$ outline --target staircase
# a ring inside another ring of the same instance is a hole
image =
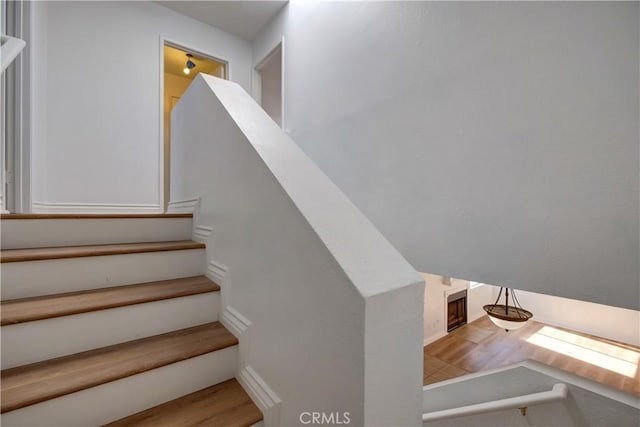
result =
[[[25,215],[11,214],[1,216],[1,331],[2,335],[1,420],[3,426],[61,426],[86,425],[248,426],[261,423],[262,415],[234,377],[238,359],[238,340],[218,320],[220,308],[219,286],[203,275],[205,266],[205,244],[191,241],[192,219],[190,214],[134,215],[59,214]]]

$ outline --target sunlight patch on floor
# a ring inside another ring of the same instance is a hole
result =
[[[636,375],[640,358],[640,353],[620,346],[599,341],[551,327],[545,326],[526,340],[527,342],[544,348],[623,375],[633,379]]]

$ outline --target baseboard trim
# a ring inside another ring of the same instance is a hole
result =
[[[425,338],[424,337],[423,346],[425,346],[438,340],[444,337],[449,333],[445,331],[442,331]]]
[[[280,416],[281,400],[277,395],[255,371],[252,367],[248,366],[241,370],[237,378],[238,381],[256,404],[263,414],[265,426],[276,426],[280,425]]]
[[[41,202],[32,202],[32,212],[35,213],[161,213],[162,210],[159,204],[117,204],[95,203],[63,203]]]
[[[172,201],[168,203],[167,212],[170,213],[195,213],[196,209],[200,202],[200,197],[195,197],[197,198],[188,199],[177,201]]]
[[[222,322],[225,327],[237,337],[239,337],[246,332],[251,325],[251,323],[248,319],[243,316],[236,310],[229,306],[226,306],[222,314]]]
[[[482,317],[487,313],[484,310],[476,313],[468,314],[468,318],[467,323],[470,323]]]
[[[193,230],[192,234],[193,240],[194,240],[201,243],[207,243],[208,240],[213,230],[213,228],[204,226],[196,225]]]
[[[251,340],[251,329],[250,331],[251,322],[236,310],[229,306],[225,306],[219,321],[239,340],[239,356],[238,375],[240,370],[249,364],[249,355]]]
[[[2,194],[0,192],[0,213],[5,214],[5,213],[9,213],[9,211],[5,209],[4,204],[4,199]]]
[[[192,236],[193,240],[202,243],[207,243],[213,231],[212,227],[199,224],[199,218],[198,218],[201,199],[199,196],[195,198],[169,202],[167,209],[167,213],[193,213],[193,225]]]
[[[232,307],[226,305],[221,316],[221,323],[233,334],[238,338],[239,342],[240,364],[236,377],[238,381],[261,411],[263,415],[264,426],[280,426],[280,417],[281,399],[267,384],[249,364],[249,355],[251,340],[251,321],[245,317],[238,311]],[[213,268],[221,268],[220,264],[216,264],[212,261],[209,265]]]
[[[224,287],[225,283],[225,277],[228,271],[227,267],[213,260],[210,260],[207,266],[206,276],[210,279],[215,282],[220,286]]]

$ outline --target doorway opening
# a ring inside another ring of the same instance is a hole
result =
[[[164,41],[163,46],[163,124],[164,146],[164,208],[165,212],[170,199],[170,166],[171,138],[171,111],[198,73],[203,73],[224,79],[228,79],[228,62],[175,44]]]
[[[260,104],[267,114],[282,128],[284,122],[283,99],[283,40],[278,45],[261,60],[255,68],[258,75],[258,91]]]

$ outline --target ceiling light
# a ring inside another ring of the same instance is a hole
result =
[[[186,56],[187,56],[187,60],[185,66],[185,67],[183,70],[184,74],[188,75],[190,72],[190,70],[196,67],[196,65],[192,60],[193,55],[187,53]]]
[[[523,309],[518,301],[513,289],[511,289],[512,297],[514,304],[510,306],[509,303],[509,288],[501,287],[497,298],[494,304],[486,305],[482,307],[495,325],[507,331],[521,328],[533,315],[530,311]],[[497,305],[504,289],[505,293],[505,305]]]

